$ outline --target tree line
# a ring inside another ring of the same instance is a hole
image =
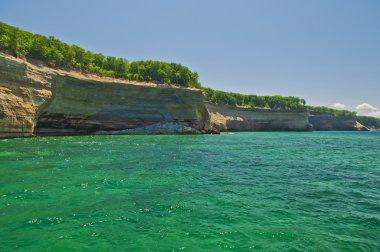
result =
[[[199,76],[196,72],[192,72],[189,68],[176,63],[169,63],[151,60],[130,62],[124,58],[118,58],[88,51],[78,46],[65,43],[51,36],[47,37],[38,34],[34,34],[0,22],[0,50],[15,57],[40,60],[50,67],[76,70],[85,73],[89,73],[109,77],[140,81],[165,83],[179,86],[200,88],[208,99],[212,102],[234,106],[257,107],[265,107],[277,109],[301,109],[305,104],[305,100],[294,97],[266,96],[245,95],[241,94],[224,92],[202,87],[198,80]]]
[[[132,80],[141,81],[165,83],[179,86],[200,88],[201,86],[198,80],[199,77],[197,73],[191,71],[186,67],[179,64],[156,61],[138,61],[129,63],[127,59],[109,56],[105,56],[99,53],[93,53],[75,45],[69,45],[51,36],[49,37],[30,33],[4,23],[0,22],[0,50],[8,54],[21,58],[30,58],[42,61],[49,67],[63,68],[75,70],[86,73],[90,73],[102,76]]]
[[[255,108],[255,107],[262,108],[267,108],[289,110],[306,110],[305,101],[306,100],[291,96],[287,97],[281,96],[266,96],[248,95],[236,93],[219,91],[208,88],[202,88],[203,93],[210,102],[217,104],[221,104],[238,107]]]
[[[318,114],[326,114],[334,116],[347,116],[357,118],[359,122],[376,127],[380,127],[380,119],[371,117],[357,116],[355,112],[344,110],[338,110],[325,107],[318,107],[306,106],[305,100],[297,97],[267,96],[248,95],[236,93],[219,91],[204,87],[198,81],[199,77],[197,73],[180,64],[149,60],[145,61],[136,61],[130,63],[127,59],[108,56],[98,53],[93,53],[75,45],[70,45],[59,40],[51,36],[47,37],[38,34],[34,34],[0,22],[0,51],[14,56],[20,58],[27,58],[39,60],[43,62],[50,67],[70,69],[102,76],[131,80],[164,83],[185,87],[192,87],[201,89],[205,97],[211,102],[217,104],[222,104],[236,107],[259,108],[267,108],[289,110],[307,110],[311,113]]]
[[[355,117],[354,118],[356,117],[356,112],[354,112],[346,110],[339,110],[330,108],[323,106],[317,106],[315,107],[311,106],[307,106],[308,111],[312,114],[322,114],[334,116]]]
[[[356,116],[357,121],[362,124],[366,126],[367,127],[371,128],[375,128],[380,129],[380,118],[377,118],[369,116]]]

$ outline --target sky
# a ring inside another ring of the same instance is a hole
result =
[[[31,32],[55,37],[70,44],[75,44],[93,52],[113,56],[126,58],[130,61],[151,59],[182,64],[199,73],[202,85],[220,90],[247,94],[297,96],[305,99],[309,105],[321,106],[358,111],[358,113],[380,117],[380,0],[374,0],[187,0],[109,0],[105,1],[91,0],[33,0],[0,0],[0,21]]]

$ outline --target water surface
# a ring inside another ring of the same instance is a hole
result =
[[[56,137],[0,140],[0,251],[9,251],[17,249],[21,251],[71,251],[75,250],[108,251],[243,251],[253,250],[276,251],[380,251],[380,132],[343,132],[265,133],[253,132],[216,135],[104,136]]]

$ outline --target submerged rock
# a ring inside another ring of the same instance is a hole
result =
[[[97,134],[149,134],[195,134],[206,133],[201,131],[194,128],[183,125],[184,124],[169,122],[170,123],[160,122],[158,123],[141,127],[132,129],[128,129],[116,131],[98,131],[94,133]]]

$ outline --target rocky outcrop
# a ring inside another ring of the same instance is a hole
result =
[[[200,90],[177,88],[149,83],[138,83],[89,77],[73,73],[43,67],[39,67],[0,53],[0,137],[7,137],[42,135],[67,135],[107,133],[112,134],[123,132],[131,134],[136,133],[207,133],[209,129],[209,115],[203,101],[203,97]]]
[[[0,137],[9,137],[32,136],[34,131],[35,123],[42,110],[50,101],[52,97],[51,88],[51,76],[48,74],[38,70],[27,67],[27,64],[21,62],[4,55],[0,54]]]
[[[109,132],[139,128],[159,123],[173,123],[191,128],[198,133],[203,133],[207,130],[209,117],[203,102],[203,97],[199,90],[164,87],[156,87],[137,85],[130,85],[122,83],[107,83],[91,80],[81,80],[68,76],[56,75],[54,79],[52,88],[53,96],[52,102],[43,111],[37,120],[36,133],[41,135],[91,134],[100,131],[111,131]],[[173,132],[171,128],[166,132],[161,128],[158,133],[184,133],[182,132]],[[154,130],[145,133],[156,133]]]
[[[312,124],[315,130],[369,130],[351,117],[337,117],[319,114],[310,116],[304,111],[285,111],[266,109],[237,108],[209,103],[204,103],[202,91],[194,89],[178,88],[151,83],[143,83],[90,76],[34,65],[19,59],[0,53],[0,137],[18,137],[40,135],[114,134],[194,134],[224,131],[301,131],[310,130]]]
[[[341,116],[335,116],[324,114],[311,114],[309,117],[309,121],[313,126],[314,130],[321,131],[368,131],[368,128],[367,128],[358,122],[357,122],[355,118],[351,117]]]
[[[304,131],[312,129],[308,121],[308,112],[304,111],[294,111],[263,109],[237,108],[221,105],[217,105],[208,103],[206,105],[211,117],[211,126],[218,128],[222,131]]]

